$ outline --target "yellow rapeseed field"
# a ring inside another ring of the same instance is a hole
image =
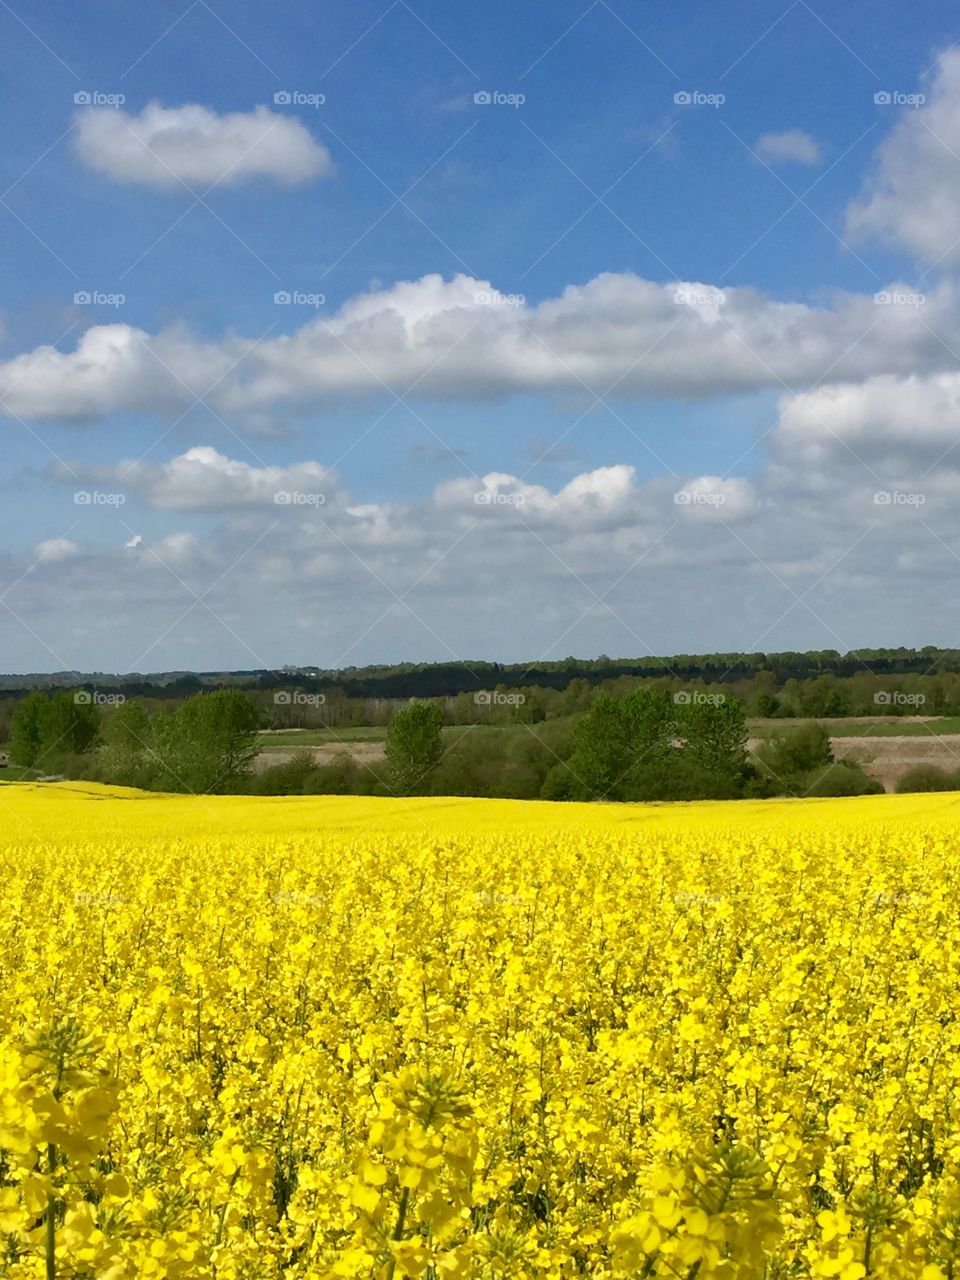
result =
[[[495,801],[167,797],[79,784],[0,786],[2,910],[0,917],[0,1275],[8,1277],[280,1279],[514,1277],[830,1277],[940,1280],[960,1274],[960,796],[657,806],[574,806]]]

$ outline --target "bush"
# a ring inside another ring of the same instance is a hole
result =
[[[279,764],[268,767],[252,778],[249,789],[253,794],[268,795],[278,795],[301,794],[308,778],[317,768],[315,759],[311,751],[305,749]]]
[[[824,768],[833,762],[833,756],[829,735],[819,723],[813,722],[775,735],[757,749],[756,755],[759,765],[773,775],[774,783],[787,782],[795,775],[808,773],[814,770]]]
[[[849,761],[831,763],[825,768],[815,769],[806,774],[796,775],[791,779],[792,793],[798,796],[825,797],[835,797],[856,796],[883,793],[884,789],[880,782],[866,774],[860,766]]]
[[[708,769],[679,755],[668,761],[632,771],[624,788],[624,799],[631,801],[687,801],[705,799],[736,799],[742,795],[742,781],[735,776]]]
[[[920,793],[942,791],[960,790],[960,771],[950,772],[932,764],[918,764],[907,770],[897,782],[895,789],[897,793]]]
[[[347,751],[341,751],[328,763],[317,765],[305,776],[301,790],[302,794],[359,795],[391,795],[381,775],[386,772],[383,765],[377,770],[358,762]]]
[[[348,767],[336,764],[329,764],[314,768],[304,777],[300,792],[304,795],[344,795],[352,793],[351,779]]]
[[[557,801],[565,801],[582,800],[587,798],[584,786],[565,762],[554,764],[547,774],[541,786],[540,798],[544,800]]]

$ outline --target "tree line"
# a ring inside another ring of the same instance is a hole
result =
[[[244,691],[229,688],[193,695],[174,708],[153,708],[137,698],[104,707],[83,690],[28,694],[16,707],[9,738],[13,762],[41,775],[75,777],[149,789],[195,793],[426,795],[466,795],[564,801],[622,801],[756,798],[783,794],[847,795],[880,789],[858,766],[833,761],[828,734],[816,723],[776,735],[753,755],[748,754],[744,703],[728,695],[639,688],[620,695],[600,690],[584,712],[535,724],[518,723],[489,732],[482,725],[450,725],[442,701],[412,700],[395,708],[387,728],[384,761],[363,762],[346,753],[322,764],[307,750],[258,773],[252,768],[257,752],[258,714],[252,697]]]
[[[508,663],[477,661],[384,664],[338,669],[309,668],[259,669],[229,672],[178,672],[117,675],[69,672],[27,675],[0,675],[0,693],[82,686],[133,696],[180,699],[201,691],[223,687],[243,687],[249,692],[267,692],[293,686],[317,693],[337,689],[347,699],[395,699],[452,697],[501,685],[508,689],[534,688],[564,690],[575,679],[597,686],[622,677],[728,684],[768,680],[779,690],[789,681],[809,682],[825,676],[841,679],[857,676],[960,675],[960,650],[927,646],[920,648],[861,648],[844,653],[834,650],[707,654],[584,659],[571,656],[560,660]]]

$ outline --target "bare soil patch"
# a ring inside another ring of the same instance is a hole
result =
[[[346,755],[359,763],[374,766],[385,759],[384,744],[380,742],[354,741],[299,748],[281,749],[274,748],[260,753],[254,761],[254,771],[260,773],[270,766],[286,763],[301,751],[308,750],[318,765],[333,764],[338,756]]]

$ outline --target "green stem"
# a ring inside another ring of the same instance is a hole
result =
[[[55,1198],[51,1188],[48,1198],[46,1210],[45,1233],[45,1272],[46,1280],[56,1280],[55,1231],[55,1218],[54,1214]],[[47,1151],[47,1170],[52,1180],[56,1167],[56,1148],[54,1144],[48,1144]]]
[[[405,1187],[402,1192],[397,1221],[392,1237],[393,1241],[398,1241],[402,1238],[409,1199],[409,1188]],[[396,1267],[396,1259],[392,1256],[386,1272],[386,1280],[393,1280]]]
[[[215,1248],[221,1244],[225,1221],[225,1217],[229,1204],[229,1196],[239,1176],[240,1170],[236,1169],[230,1180],[228,1192],[228,1197],[221,1209],[219,1216],[218,1228],[215,1239]]]

